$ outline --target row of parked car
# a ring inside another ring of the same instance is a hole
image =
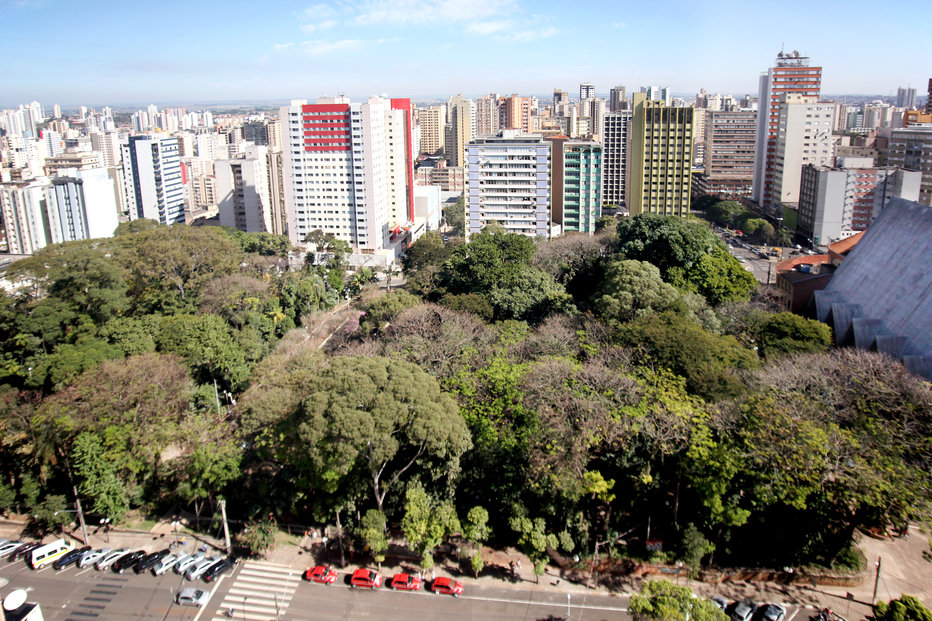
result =
[[[366,568],[359,568],[353,572],[350,578],[350,588],[358,588],[379,589],[383,584],[382,576],[376,571]],[[396,573],[390,583],[386,583],[392,590],[420,591],[426,582],[417,574],[401,573]],[[437,595],[445,594],[459,597],[463,592],[463,583],[446,577],[439,577],[430,582],[430,590]],[[307,570],[304,576],[306,580],[331,586],[337,579],[338,573],[328,565],[318,565]]]
[[[714,603],[726,613],[732,621],[783,621],[786,615],[786,611],[784,607],[775,603],[756,604],[753,600],[747,599],[729,603],[725,599],[718,596],[715,596],[710,599]]]
[[[49,563],[57,572],[72,566],[80,568],[93,567],[100,571],[109,569],[117,574],[132,570],[136,575],[150,570],[156,577],[170,570],[191,580],[202,579],[206,582],[211,582],[235,566],[231,559],[218,556],[207,556],[204,551],[191,554],[183,552],[176,553],[168,549],[151,552],[126,548],[111,549],[107,548],[93,549],[87,546],[77,547],[74,542],[62,539],[51,543],[11,541],[0,539],[0,558],[7,557],[10,563],[24,558],[35,570]]]

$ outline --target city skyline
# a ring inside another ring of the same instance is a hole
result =
[[[822,93],[894,95],[900,86],[923,87],[930,69],[921,62],[932,54],[932,41],[919,37],[891,37],[883,40],[884,53],[863,54],[852,34],[893,33],[902,30],[901,10],[876,11],[866,2],[807,4],[795,1],[742,4],[729,2],[693,3],[677,0],[620,8],[617,3],[597,1],[577,5],[519,0],[343,0],[336,2],[280,2],[261,7],[237,0],[216,6],[171,1],[162,3],[156,16],[145,5],[84,2],[78,11],[63,0],[0,0],[0,52],[7,60],[0,69],[1,107],[35,100],[65,106],[165,102],[286,100],[344,93],[353,97],[382,94],[419,99],[486,92],[540,94],[560,88],[573,92],[580,82],[592,82],[603,96],[617,83],[635,91],[639,86],[663,85],[678,93],[706,91],[756,95],[758,75],[772,65],[777,52],[798,50],[824,69]],[[932,23],[932,6],[909,6],[910,23]],[[862,17],[870,11],[869,32]]]

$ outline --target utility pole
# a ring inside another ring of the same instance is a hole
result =
[[[89,545],[88,541],[88,537],[86,529],[86,526],[82,509],[76,486],[73,486],[73,490],[75,495],[77,512],[84,540],[84,546]]]
[[[881,557],[878,557],[876,564],[875,582],[873,592],[872,605],[876,604],[880,573],[881,571]]]
[[[215,396],[216,408],[218,415],[220,412],[220,404],[218,388],[216,379],[214,379],[213,381],[215,392]]]
[[[232,554],[232,549],[230,536],[225,507],[226,506],[225,499],[220,499],[219,503],[222,515],[224,532],[225,543],[225,547],[228,555]]]

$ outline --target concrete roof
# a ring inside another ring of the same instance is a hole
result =
[[[932,207],[898,198],[890,202],[837,269],[830,283],[823,292],[835,303],[841,303],[856,309],[854,316],[877,322],[873,331],[878,335],[899,335],[908,339],[904,354],[932,358],[932,270],[929,265],[932,254]]]

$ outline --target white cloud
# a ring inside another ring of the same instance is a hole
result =
[[[304,18],[313,20],[335,16],[336,12],[333,7],[325,4],[316,4],[301,12]]]
[[[474,22],[467,24],[466,29],[468,33],[479,35],[490,35],[510,28],[513,24],[509,21],[484,21],[480,22]]]
[[[337,20],[329,19],[320,22],[303,24],[299,27],[303,32],[308,33],[320,30],[326,30],[332,28],[337,25]]]
[[[526,30],[509,33],[496,37],[501,41],[513,43],[526,43],[550,37],[555,35],[560,31],[554,27],[548,27],[540,30]]]
[[[627,27],[627,24],[623,22],[614,22],[613,21],[612,26],[617,29],[622,29]]]
[[[291,47],[295,44],[292,42],[287,42],[289,43],[277,44],[274,45],[274,49],[278,51]]]
[[[345,40],[333,41],[315,40],[302,42],[300,45],[308,55],[315,56],[322,56],[337,52],[354,51],[360,48],[362,44],[361,40],[350,39]]]
[[[397,25],[408,24],[428,24],[440,26],[465,21],[474,21],[508,13],[513,9],[516,0],[362,0],[351,4],[355,8],[357,13],[353,20],[357,25],[393,24]]]

